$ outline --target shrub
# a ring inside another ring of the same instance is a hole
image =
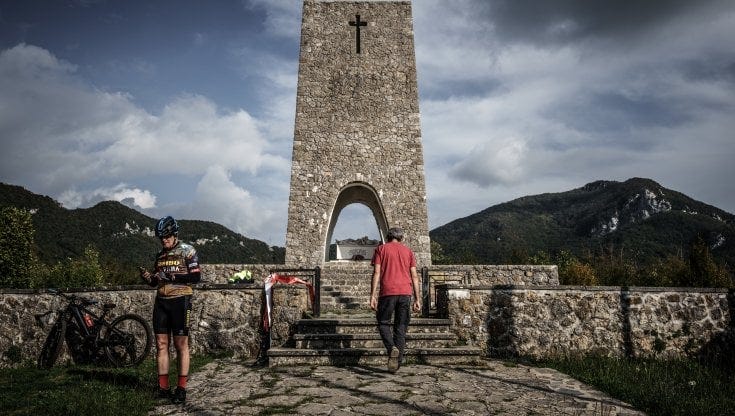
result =
[[[566,285],[572,285],[591,286],[598,285],[599,282],[594,269],[590,265],[583,263],[572,254],[570,252],[562,250],[556,257],[556,263],[559,269],[559,273],[560,283]]]
[[[728,288],[732,286],[732,282],[726,269],[715,262],[707,245],[702,237],[698,236],[691,244],[689,262],[691,274],[689,285],[697,287],[724,287]]]
[[[104,273],[99,261],[99,253],[93,246],[88,246],[85,250],[83,256],[77,259],[69,259],[65,262],[57,263],[50,271],[47,281],[45,282],[47,287],[94,287],[102,285]]]
[[[662,287],[685,286],[690,273],[688,264],[679,256],[673,255],[669,255],[664,259],[655,261],[648,269],[641,272],[637,285]]]
[[[13,207],[1,207],[0,212],[0,287],[25,288],[37,287],[39,278],[42,273],[42,266],[35,255],[34,230],[30,211]]]
[[[594,270],[590,265],[577,261],[567,266],[567,267],[564,271],[564,278],[565,284],[573,285],[592,286],[598,285],[599,283]]]

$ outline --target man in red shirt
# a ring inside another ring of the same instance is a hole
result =
[[[413,312],[418,312],[421,308],[419,280],[416,269],[416,260],[414,254],[408,247],[401,243],[403,239],[403,230],[397,227],[389,228],[387,237],[388,242],[377,247],[372,259],[374,269],[371,286],[370,307],[375,310],[380,334],[389,356],[388,365],[389,371],[393,372],[397,371],[402,361],[405,348],[405,337],[410,319],[411,299],[412,293],[414,297],[413,304]]]

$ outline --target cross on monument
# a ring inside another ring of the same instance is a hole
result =
[[[356,28],[356,53],[360,55],[360,27],[362,26],[366,26],[368,22],[364,22],[360,20],[360,15],[356,13],[356,17],[355,21],[349,21],[349,25],[351,26],[355,26]]]

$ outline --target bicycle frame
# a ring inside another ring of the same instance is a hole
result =
[[[77,303],[80,298],[73,297],[66,309],[66,311],[72,319],[85,338],[97,337],[102,327],[109,324],[106,320],[107,314],[113,308],[103,305],[102,312],[99,316],[83,304],[89,302],[82,300],[81,304]],[[93,323],[92,327],[88,327],[84,319],[84,314],[89,314]],[[87,304],[96,304],[96,302],[91,302]]]

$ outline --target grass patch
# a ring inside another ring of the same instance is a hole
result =
[[[651,416],[676,415],[688,416],[705,415],[735,415],[735,374],[730,370],[703,365],[694,360],[623,359],[602,357],[579,357],[544,361],[536,364],[556,369],[597,388],[620,400],[628,403]]]
[[[153,393],[157,382],[154,360],[147,360],[136,368],[111,368],[95,366],[56,366],[49,370],[41,370],[29,364],[23,367],[0,369],[0,401],[3,415],[111,415],[147,415],[154,407]],[[213,359],[206,356],[192,356],[190,374],[194,372]],[[172,377],[175,386],[175,373]]]

